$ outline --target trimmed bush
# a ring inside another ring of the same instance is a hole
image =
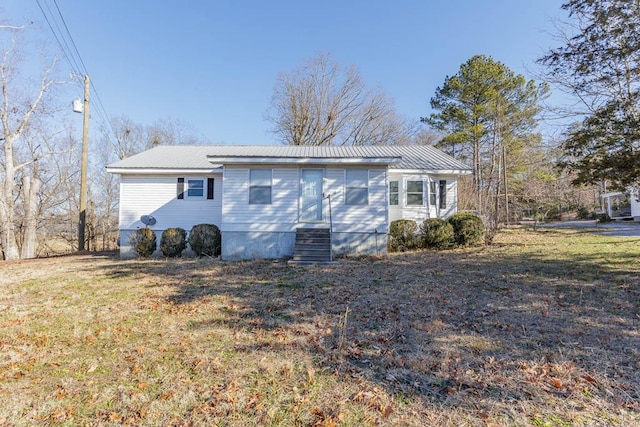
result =
[[[416,222],[412,220],[396,220],[391,222],[389,230],[389,236],[388,247],[390,251],[406,251],[415,248],[417,245],[416,233],[418,228]]]
[[[168,228],[162,232],[160,244],[160,249],[165,257],[176,257],[180,256],[183,250],[186,249],[186,231],[181,228]]]
[[[485,228],[483,222],[479,216],[469,213],[458,213],[448,218],[448,222],[452,225],[456,244],[462,246],[471,245],[484,241]]]
[[[600,213],[602,214],[598,214],[596,218],[597,219],[597,223],[606,223],[613,222],[613,219],[606,213]]]
[[[191,248],[197,256],[201,256],[205,255],[210,256],[219,256],[221,252],[221,234],[219,228],[213,224],[198,224],[193,227],[189,233],[188,241]]]
[[[156,235],[154,231],[146,227],[133,231],[129,238],[129,243],[134,249],[139,256],[144,257],[150,257],[155,250],[157,245],[157,240]]]
[[[455,242],[453,228],[451,224],[445,220],[438,218],[431,218],[426,220],[420,225],[421,236],[420,243],[423,248],[444,249],[453,246]]]

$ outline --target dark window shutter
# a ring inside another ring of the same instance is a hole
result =
[[[213,199],[214,197],[214,178],[207,178],[207,199]]]
[[[440,194],[439,207],[442,208],[446,208],[446,195],[447,197],[446,190],[446,185],[447,181],[445,180],[440,180],[439,183],[439,196]]]
[[[184,178],[177,178],[177,199],[184,199]]]

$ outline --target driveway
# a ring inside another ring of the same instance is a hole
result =
[[[551,228],[555,227],[578,228],[597,228],[596,232],[604,235],[611,236],[634,237],[640,237],[640,222],[630,221],[603,223],[598,223],[594,220],[587,221],[567,221],[543,224],[537,225],[540,227],[547,227]]]

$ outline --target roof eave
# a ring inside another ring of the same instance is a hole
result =
[[[366,165],[370,164],[385,165],[395,164],[401,162],[401,157],[275,157],[253,156],[241,156],[225,157],[210,155],[207,157],[210,162],[217,164],[312,164],[343,164]]]
[[[164,175],[187,174],[209,174],[222,173],[222,167],[210,168],[156,168],[134,167],[109,167],[105,168],[107,172],[112,174],[127,175]]]
[[[469,175],[472,173],[471,169],[406,169],[394,168],[394,169],[389,170],[394,173],[413,174],[421,174],[419,173],[446,175]]]

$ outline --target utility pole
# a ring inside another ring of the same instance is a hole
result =
[[[81,175],[80,206],[78,232],[78,250],[82,252],[85,248],[86,212],[87,202],[87,175],[88,153],[89,114],[89,93],[90,81],[89,76],[85,75],[84,80],[83,129],[82,150]]]

